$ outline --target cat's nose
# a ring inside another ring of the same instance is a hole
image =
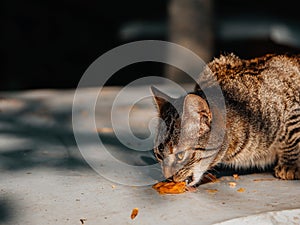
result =
[[[173,171],[172,167],[165,166],[163,169],[163,174],[166,179],[171,178],[174,174],[174,169]]]

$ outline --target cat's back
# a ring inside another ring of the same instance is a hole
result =
[[[268,101],[273,96],[279,97],[280,99],[291,98],[295,101],[300,102],[300,56],[274,55],[270,54],[262,57],[246,60],[241,59],[233,54],[223,55],[209,63],[202,79],[199,81],[210,80],[206,78],[211,75],[217,80],[224,94],[228,98],[230,98],[239,102],[250,102],[256,99],[259,99]]]
[[[219,82],[223,84],[226,83],[230,83],[236,81],[247,81],[247,80],[263,82],[266,79],[279,79],[283,81],[291,80],[300,81],[300,56],[298,55],[293,56],[283,55],[277,55],[269,54],[262,57],[251,59],[241,59],[237,56],[233,54],[227,55],[222,55],[218,58],[216,58],[208,64],[208,69]]]
[[[204,75],[202,81],[209,80],[209,75],[216,79],[223,92],[227,109],[227,131],[229,147],[224,160],[229,164],[244,166],[261,166],[269,164],[276,158],[275,152],[273,148],[284,132],[286,124],[292,116],[299,113],[300,103],[300,62],[299,57],[295,56],[277,55],[268,55],[258,58],[248,60],[244,60],[232,54],[215,59],[209,64]],[[258,159],[253,161],[248,158]],[[239,157],[233,157],[238,153]]]

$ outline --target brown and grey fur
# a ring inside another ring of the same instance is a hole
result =
[[[263,168],[270,165],[274,165],[275,176],[281,179],[300,179],[300,60],[299,56],[270,55],[250,60],[243,60],[231,54],[212,60],[199,78],[199,82],[202,89],[197,84],[194,91],[178,99],[173,99],[153,87],[152,90],[160,117],[165,123],[159,123],[156,142],[157,146],[154,150],[156,156],[162,165],[163,172],[166,178],[172,177],[174,181],[184,181],[190,179],[190,185],[198,184],[205,172],[220,163],[237,168],[250,168],[254,167]],[[219,123],[221,128],[222,121],[218,115],[217,110],[212,110],[205,98],[204,90],[213,86],[211,76],[217,81],[224,95],[226,107],[225,137],[214,151],[206,150],[212,122]]]

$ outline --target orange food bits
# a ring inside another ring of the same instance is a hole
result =
[[[237,174],[233,174],[233,178],[236,180],[240,179],[239,178],[239,175]]]
[[[245,188],[240,188],[236,191],[241,193],[244,192],[245,192]]]
[[[186,190],[186,183],[184,182],[176,182],[170,181],[172,182],[160,182],[152,186],[152,188],[159,192],[159,194],[177,194],[184,193]]]
[[[206,191],[211,194],[214,194],[218,192],[218,190],[216,189],[207,189]]]
[[[236,185],[236,183],[234,182],[230,182],[228,183],[230,187],[235,187]]]
[[[132,211],[131,215],[131,219],[134,219],[138,214],[138,208],[134,208]]]

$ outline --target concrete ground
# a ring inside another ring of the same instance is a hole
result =
[[[201,185],[196,192],[177,195],[160,195],[151,188],[151,183],[160,178],[160,174],[153,168],[148,169],[147,165],[156,164],[150,151],[133,151],[130,146],[136,147],[134,141],[123,129],[120,133],[129,143],[122,143],[112,130],[111,115],[112,103],[121,89],[108,87],[104,89],[96,105],[95,127],[88,125],[93,116],[89,109],[89,99],[98,94],[98,89],[80,89],[72,117],[73,90],[58,91],[46,90],[0,93],[0,220],[0,224],[11,225],[60,224],[85,225],[106,224],[203,224],[300,224],[300,181],[283,181],[275,179],[270,172],[240,175],[237,181],[228,173],[218,172],[226,175],[219,177],[218,182]],[[126,112],[130,112],[129,122],[133,133],[146,139],[151,131],[147,124],[155,114],[150,98],[142,100],[133,107],[129,100],[137,96],[143,96],[148,87],[132,87],[123,94],[123,99],[114,106],[116,125],[118,129],[126,126]],[[98,151],[104,151],[105,147],[118,162],[102,158],[97,158]],[[135,219],[130,218],[133,207],[140,209]],[[100,145],[91,138],[95,134],[100,136],[102,141]],[[76,143],[72,123],[76,126],[78,138]]]

